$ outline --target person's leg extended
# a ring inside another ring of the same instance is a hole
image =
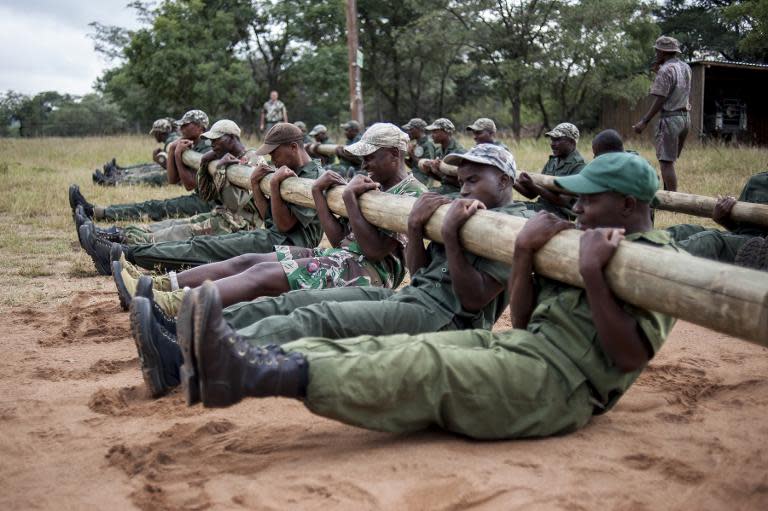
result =
[[[497,334],[481,330],[470,330],[416,335],[368,336],[342,340],[304,339],[283,345],[284,351],[304,354],[308,362],[309,374],[305,403],[314,413],[361,427],[398,433],[420,430],[432,426],[481,439],[493,439],[544,436],[571,431],[587,424],[593,410],[585,385],[572,389],[565,384],[555,369],[534,352],[514,346],[513,337],[534,335],[521,329]]]
[[[752,236],[737,235],[733,233],[714,230],[707,230],[691,236],[679,242],[680,247],[693,255],[725,263],[734,263],[737,254],[739,250]]]
[[[177,274],[177,279],[179,287],[197,287],[207,280],[212,280],[214,281],[237,275],[245,271],[254,266],[264,262],[276,262],[276,257],[274,253],[267,253],[265,254],[245,254],[221,261],[211,263],[195,267]]]

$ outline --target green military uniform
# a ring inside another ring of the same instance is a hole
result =
[[[412,432],[434,426],[479,439],[498,439],[545,436],[570,432],[585,425],[593,414],[602,413],[613,407],[643,370],[622,374],[602,349],[585,290],[536,276],[537,302],[527,328],[495,333],[485,330],[426,333],[419,335],[364,336],[339,340],[331,334],[325,338],[306,338],[281,345],[285,351],[304,353],[309,363],[309,378],[305,404],[314,413],[360,427],[396,433]],[[671,317],[624,304],[622,308],[635,319],[654,355],[659,350],[675,322]],[[670,237],[661,230],[627,235],[628,240],[672,249]]]
[[[326,167],[336,172],[345,177],[350,178],[354,176],[354,174],[358,173],[359,169],[354,163],[340,157],[338,157],[339,162]],[[358,133],[353,139],[347,139],[344,145],[348,146],[361,140],[362,134]],[[331,142],[323,142],[326,144]]]
[[[285,246],[275,246],[278,261],[282,265],[291,289],[317,289],[329,287],[372,286],[395,288],[401,283],[405,274],[403,262],[407,237],[402,234],[384,230],[380,230],[400,243],[397,249],[379,261],[373,261],[367,258],[355,237],[346,219],[342,219],[346,234],[339,247],[327,248],[312,248]],[[384,192],[404,196],[417,197],[427,189],[412,176],[408,175],[404,180]],[[299,266],[296,261],[300,259],[311,259],[308,263]]]
[[[567,157],[561,159],[551,155],[548,161],[542,170],[541,174],[558,177],[563,177],[578,174],[585,166],[585,160],[575,148]],[[562,207],[551,203],[540,196],[535,203],[529,203],[528,207],[536,211],[545,210],[567,219],[574,219],[575,215],[570,208]]]
[[[466,149],[458,143],[456,139],[452,137],[450,143],[445,149],[440,145],[435,145],[435,158],[443,159],[447,154],[462,154],[466,152]],[[452,184],[443,183],[438,186],[432,188],[429,190],[443,195],[458,194],[460,191],[460,187]]]
[[[323,302],[295,309],[286,315],[268,317],[238,329],[238,333],[251,343],[258,345],[281,343],[307,336],[321,336],[333,338],[342,338],[367,334],[376,334],[415,333],[474,328],[490,329],[502,312],[507,302],[506,283],[509,271],[508,265],[466,253],[467,260],[474,268],[487,274],[504,286],[505,291],[501,292],[479,312],[466,311],[454,292],[448,268],[446,252],[442,244],[432,242],[427,249],[429,263],[412,275],[410,284],[388,298],[379,302],[360,301],[339,303]],[[525,206],[519,203],[512,203],[493,210],[517,216],[531,216]],[[241,320],[247,316],[247,305],[239,311]]]
[[[215,176],[211,176],[207,168],[199,168],[197,175],[197,187],[199,195],[205,200],[215,201],[224,205],[214,207],[210,212],[198,214],[188,218],[168,220],[152,224],[131,225],[124,228],[125,243],[130,244],[156,243],[166,241],[180,241],[203,235],[220,235],[253,229],[262,225],[262,222],[252,198],[251,192],[231,185],[226,176],[226,169],[219,169]],[[240,158],[240,163],[253,165],[264,160],[253,150],[249,150]]]
[[[172,270],[220,261],[248,253],[263,253],[274,252],[274,245],[290,245],[306,247],[315,247],[321,240],[323,232],[315,209],[287,203],[288,208],[298,221],[292,230],[286,233],[280,232],[274,224],[270,209],[264,221],[264,228],[217,236],[201,236],[185,241],[172,241],[153,244],[144,244],[131,247],[126,253],[128,260],[145,268],[152,269],[159,265],[162,269]],[[299,178],[316,179],[321,168],[316,160],[312,160],[295,171]]]
[[[113,221],[138,220],[145,218],[156,221],[174,217],[185,217],[209,211],[215,206],[215,202],[209,202],[202,199],[195,192],[191,194],[164,200],[153,200],[142,202],[108,206],[103,208],[95,207],[95,219],[103,221]],[[211,149],[211,141],[201,137],[191,149],[203,154]]]
[[[673,226],[667,229],[682,248],[693,255],[722,262],[733,263],[738,252],[746,242],[756,236],[768,236],[768,229],[763,226],[742,222],[731,232],[705,228],[704,226],[691,224],[684,224]],[[768,172],[762,172],[750,177],[737,200],[759,204],[768,204]]]
[[[419,169],[418,164],[419,160],[424,159],[431,160],[436,158],[436,148],[429,135],[425,135],[417,140],[414,149],[414,158],[408,158],[408,161],[413,174],[421,183],[428,185],[430,178]]]
[[[285,115],[284,116],[285,108],[284,103],[278,99],[278,100],[273,101],[271,99],[264,103],[262,109],[264,114],[265,126],[265,132],[268,132],[276,124],[284,121]]]

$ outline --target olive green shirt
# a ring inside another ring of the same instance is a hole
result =
[[[754,175],[749,179],[742,190],[738,200],[740,201],[761,204],[768,204],[768,172],[763,172]],[[763,226],[744,222],[740,222],[733,232],[740,235],[759,236],[767,236],[768,230]]]
[[[277,236],[284,239],[274,244],[279,245],[291,245],[303,247],[316,247],[324,236],[317,212],[314,208],[301,206],[286,202],[287,207],[298,221],[289,232],[281,232],[274,223],[270,206],[264,219],[264,228],[271,231]],[[315,180],[319,175],[321,168],[318,160],[311,160],[307,164],[295,170],[297,177]]]
[[[465,251],[466,258],[475,269],[487,274],[502,285],[503,290],[480,311],[472,312],[464,309],[459,298],[454,291],[448,267],[447,255],[443,244],[431,242],[427,249],[428,263],[412,275],[410,284],[388,299],[410,302],[417,302],[426,305],[435,314],[443,315],[446,319],[446,324],[451,323],[458,329],[476,328],[491,329],[494,323],[503,312],[509,300],[507,289],[507,281],[511,267],[506,263],[490,260]],[[532,213],[521,202],[511,202],[510,204],[490,210],[500,213],[529,218]]]
[[[447,148],[443,149],[443,146],[439,144],[434,144],[435,150],[435,158],[443,159],[446,155],[454,153],[458,154],[462,154],[466,152],[466,149],[458,143],[456,139],[452,137],[449,144],[448,144]]]
[[[574,151],[564,158],[561,159],[554,156],[550,156],[541,173],[545,175],[561,177],[577,174],[583,169],[586,164],[584,159],[575,148]],[[539,197],[536,202],[546,210],[564,218],[573,219],[575,216],[570,207],[562,207],[548,201],[541,197]],[[573,199],[571,206],[576,201]]]
[[[523,346],[542,356],[558,369],[572,390],[586,381],[590,387],[598,414],[611,408],[639,376],[643,369],[628,373],[621,372],[604,352],[598,336],[585,290],[537,275],[535,279],[537,291],[537,304],[526,329],[539,337],[536,341],[522,341]],[[660,348],[675,323],[675,318],[620,302],[624,311],[634,318],[654,355]],[[678,250],[667,231],[655,230],[649,232],[629,234],[626,240],[650,245],[669,250]]]
[[[435,159],[436,149],[434,144],[429,136],[425,135],[416,141],[413,153],[414,157],[407,156],[407,162],[412,170],[415,172],[420,172],[418,165],[419,160],[424,159]]]

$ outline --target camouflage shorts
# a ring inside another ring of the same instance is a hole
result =
[[[304,289],[316,289],[358,286],[371,286],[382,287],[382,281],[374,266],[361,255],[338,248],[316,248],[312,249],[292,246],[275,246],[275,252],[288,280],[291,290]]]

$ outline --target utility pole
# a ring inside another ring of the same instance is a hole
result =
[[[363,127],[364,123],[363,100],[362,94],[361,69],[363,64],[362,54],[359,50],[358,45],[357,12],[356,0],[346,0],[346,19],[348,46],[348,55],[349,67],[348,71],[349,79],[349,86],[350,108],[351,118],[358,121]]]

